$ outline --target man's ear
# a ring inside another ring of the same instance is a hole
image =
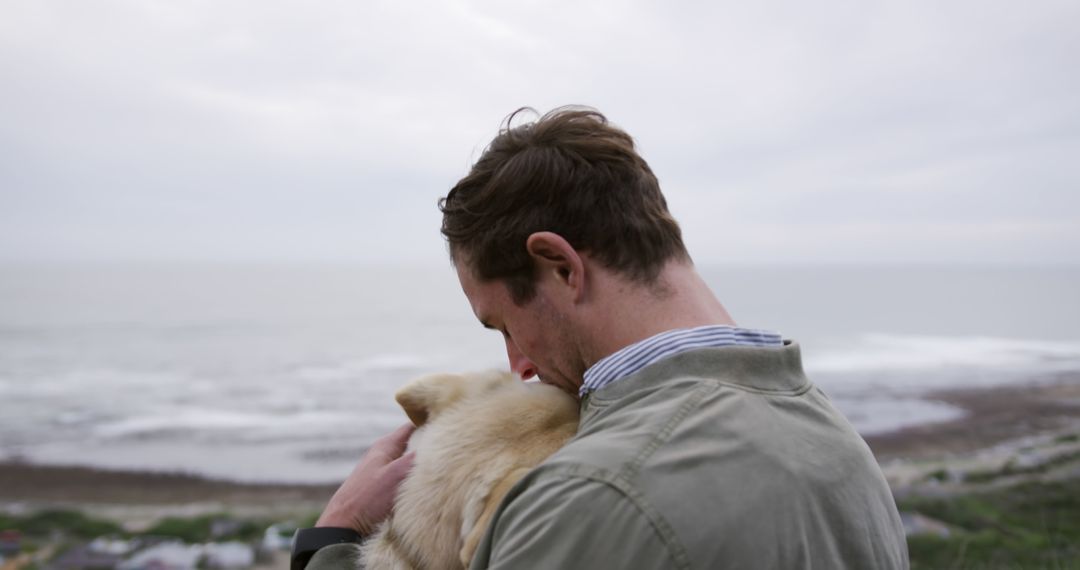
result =
[[[542,231],[531,234],[526,240],[526,248],[533,260],[541,278],[548,277],[554,277],[559,284],[568,287],[574,302],[580,301],[583,297],[585,292],[585,264],[580,254],[561,236],[552,232]]]

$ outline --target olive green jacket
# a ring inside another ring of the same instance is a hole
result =
[[[586,568],[666,569],[671,568],[750,568],[895,569],[908,567],[905,534],[891,493],[867,445],[822,393],[803,374],[798,345],[788,342],[783,348],[733,347],[701,349],[674,355],[600,389],[583,400],[579,434],[509,491],[475,554],[471,569]],[[344,554],[320,553],[328,560]]]

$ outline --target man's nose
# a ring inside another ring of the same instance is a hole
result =
[[[512,340],[507,339],[506,344],[507,354],[510,367],[512,371],[520,376],[522,380],[526,380],[536,375],[538,371],[536,365],[521,353]]]

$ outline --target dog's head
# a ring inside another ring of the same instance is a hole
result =
[[[418,378],[399,390],[395,395],[395,399],[404,410],[413,424],[419,427],[466,396],[485,392],[504,384],[521,381],[509,372],[497,371],[489,371],[480,373],[460,374],[434,374]]]

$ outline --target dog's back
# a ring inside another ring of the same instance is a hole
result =
[[[578,423],[578,403],[570,396],[547,384],[523,383],[508,373],[493,372],[470,375],[436,375],[418,379],[400,391],[396,397],[418,428],[409,445],[417,453],[413,469],[400,487],[392,516],[365,545],[363,558],[366,569],[423,569],[462,568],[467,566],[500,500],[517,480],[561,447],[576,431]]]

